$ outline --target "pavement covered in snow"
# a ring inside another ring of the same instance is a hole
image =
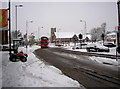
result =
[[[31,46],[33,47],[29,47],[27,51],[28,57],[28,61],[24,63],[20,62],[22,61],[14,62],[10,62],[8,58],[8,52],[0,52],[0,56],[2,59],[0,63],[2,63],[2,67],[0,67],[1,72],[2,72],[0,76],[1,79],[2,77],[2,87],[79,87],[81,89],[86,89],[81,85],[77,82],[77,81],[70,78],[64,75],[60,70],[55,67],[48,64],[40,60],[32,53],[34,50],[39,48],[39,46]],[[25,52],[26,52],[25,48],[24,47],[20,47],[19,50],[21,50]]]

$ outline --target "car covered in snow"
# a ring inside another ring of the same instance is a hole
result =
[[[92,43],[88,45],[86,49],[88,53],[89,52],[109,52],[109,48],[104,46],[104,45],[97,43]]]
[[[83,43],[79,44],[75,45],[77,46],[73,46],[73,49],[86,49],[87,45],[86,43]]]
[[[105,41],[104,46],[109,47],[116,47],[116,44],[115,44],[111,42],[106,42]]]

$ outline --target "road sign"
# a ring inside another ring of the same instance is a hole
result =
[[[0,9],[0,29],[3,30],[8,30],[8,10],[6,9]]]

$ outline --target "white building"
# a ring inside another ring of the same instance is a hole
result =
[[[115,42],[116,40],[116,32],[112,32],[106,35],[106,40],[110,42]]]
[[[74,32],[55,32],[56,43],[57,42],[61,42],[59,43],[68,42],[72,42],[72,39],[75,34]]]

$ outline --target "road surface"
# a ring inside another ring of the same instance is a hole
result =
[[[90,88],[91,89],[120,89],[120,82],[119,77],[118,68],[119,67],[115,66],[110,67],[102,65],[93,61],[89,59],[89,56],[82,55],[78,55],[78,53],[76,58],[73,54],[73,53],[68,50],[66,50],[59,48],[42,48],[44,49],[39,49],[35,50],[35,54],[38,58],[42,58],[42,60],[49,64],[54,66],[58,68],[66,75],[76,80],[81,84],[88,89]]]

